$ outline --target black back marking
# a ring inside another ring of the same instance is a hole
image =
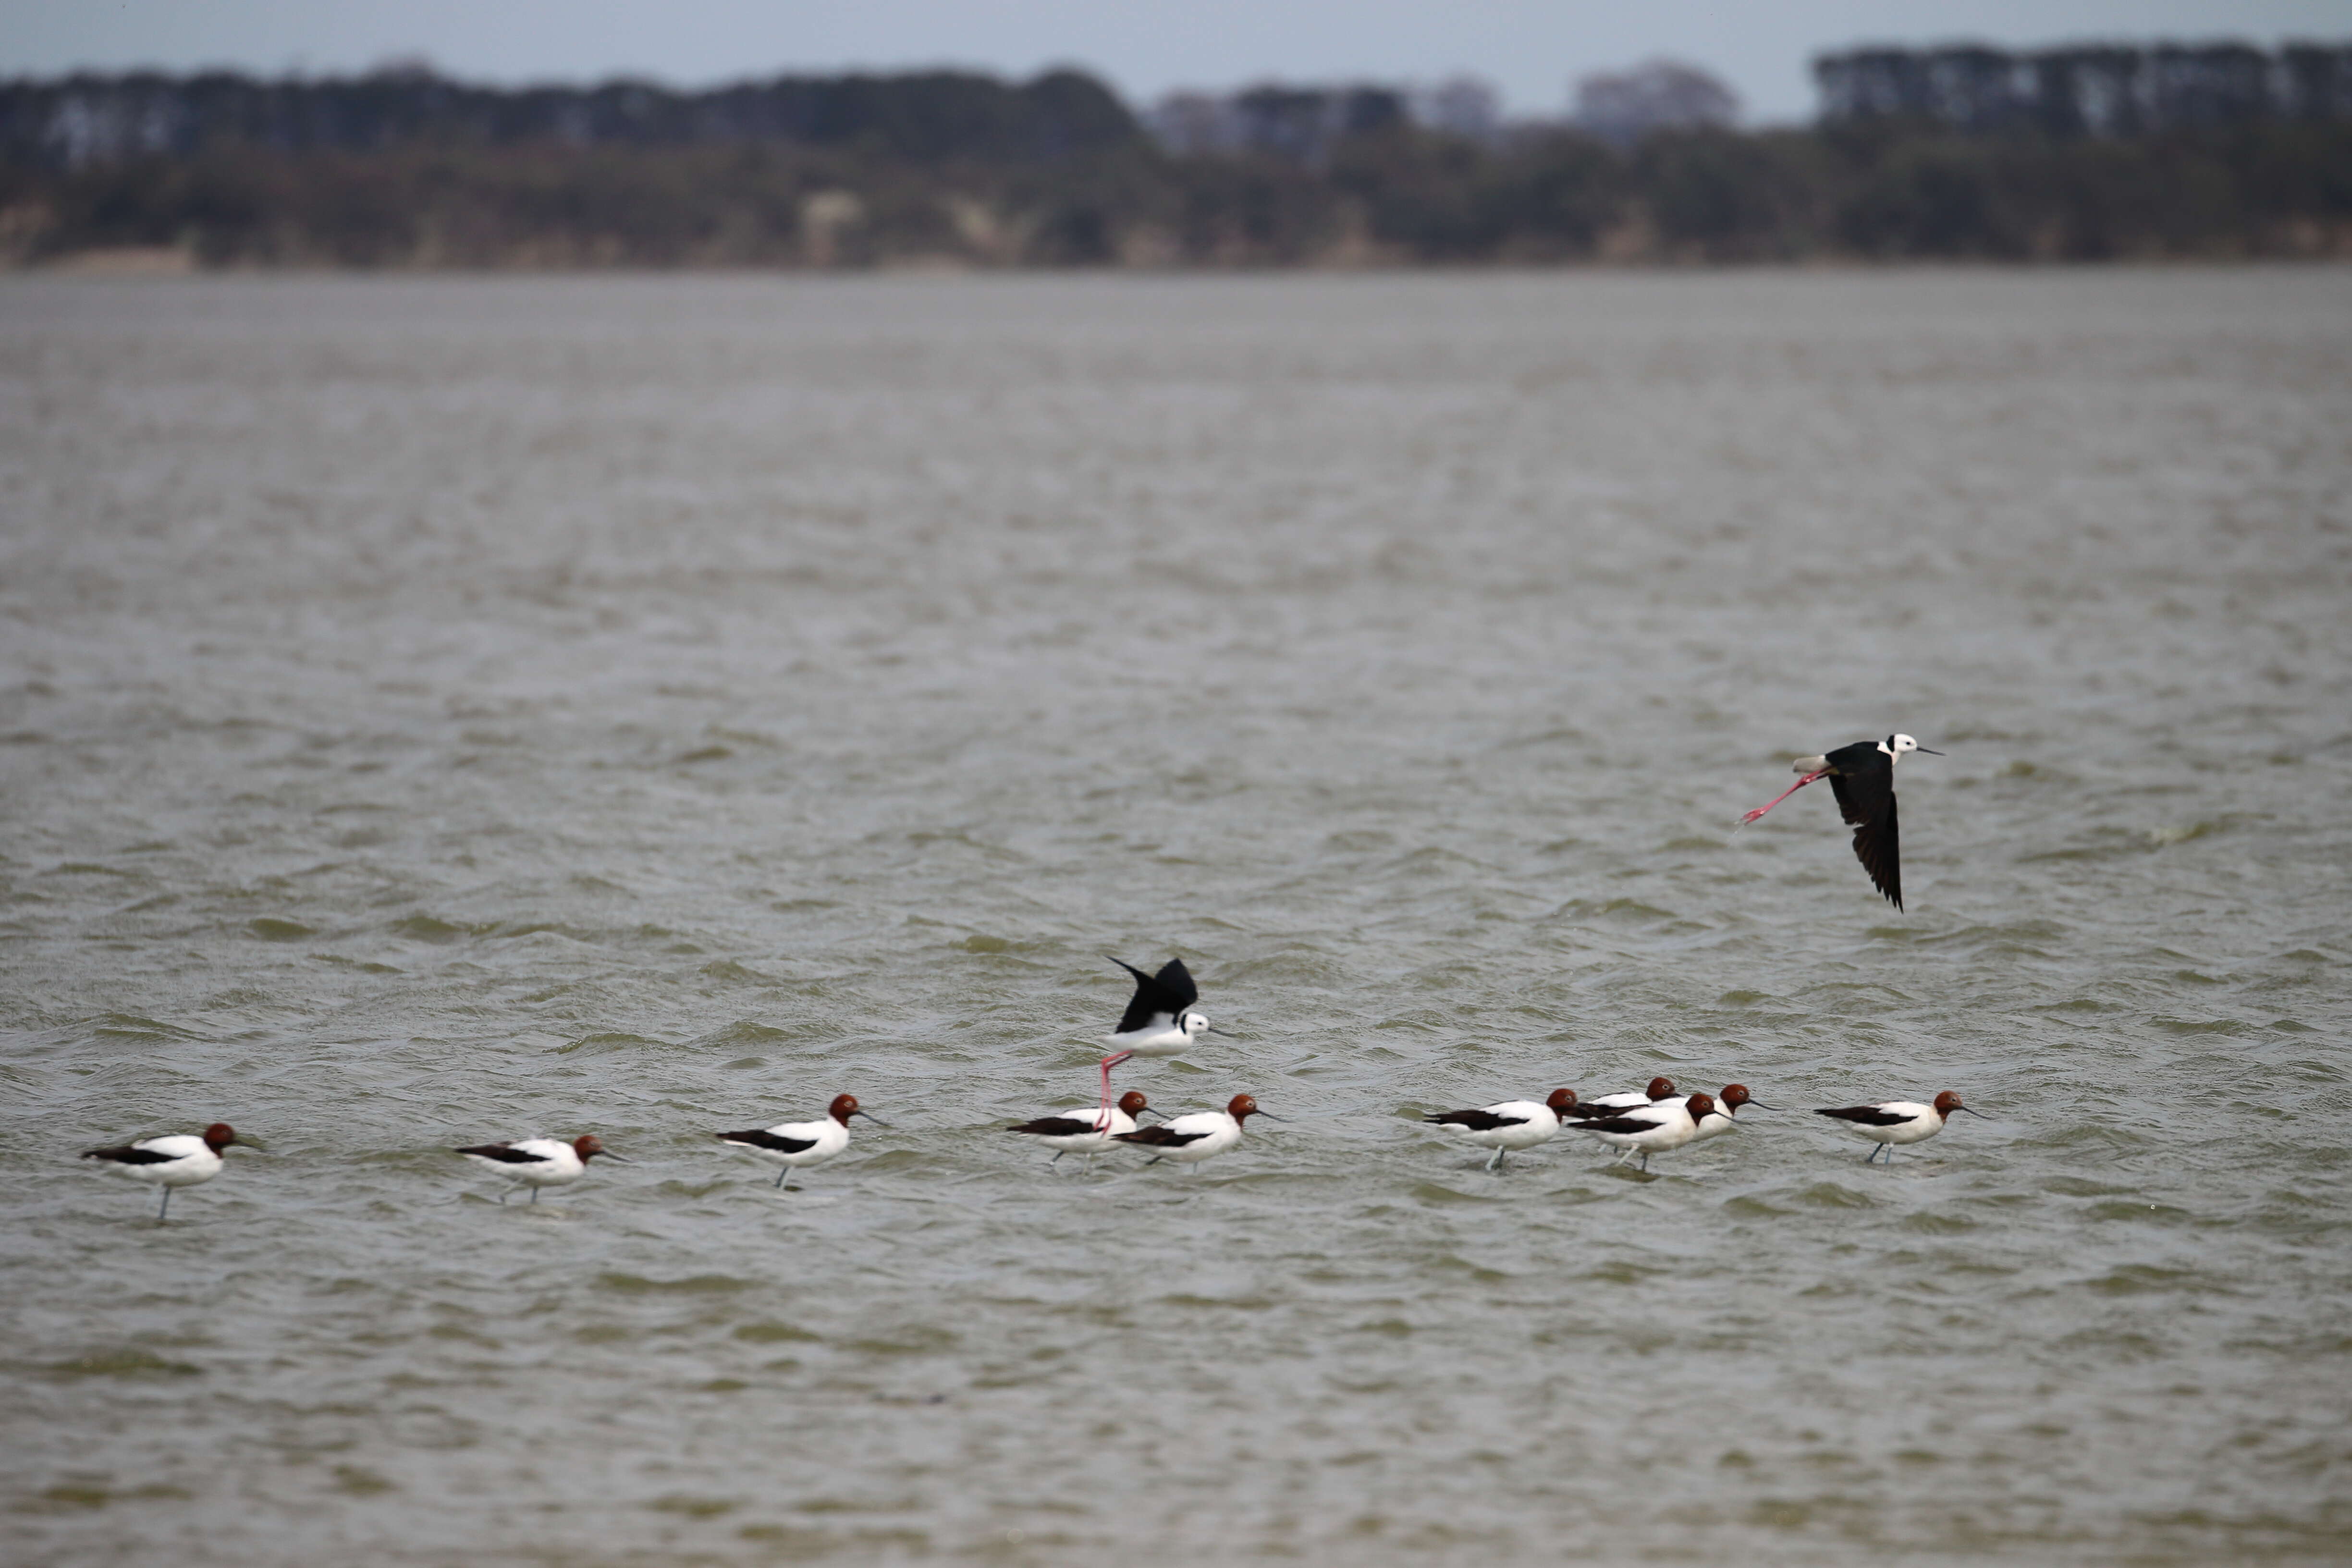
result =
[[[509,1144],[496,1143],[457,1149],[457,1152],[507,1164],[525,1164],[549,1163],[549,1157],[518,1149]]]
[[[187,1156],[169,1154],[131,1145],[86,1151],[79,1157],[135,1166],[172,1163]]]
[[[1905,1124],[1916,1119],[1912,1115],[1885,1110],[1874,1105],[1846,1108],[1816,1110],[1816,1114],[1861,1125],[1885,1127]]]
[[[764,1130],[754,1129],[740,1131],[719,1133],[715,1136],[727,1142],[783,1153],[799,1153],[815,1146],[816,1139],[797,1139],[776,1134]]]

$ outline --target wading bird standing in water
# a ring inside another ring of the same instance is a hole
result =
[[[255,1147],[251,1140],[240,1138],[227,1123],[213,1123],[203,1135],[173,1134],[140,1140],[126,1145],[86,1151],[80,1158],[100,1160],[102,1167],[125,1177],[154,1184],[163,1189],[158,1221],[167,1217],[169,1199],[176,1188],[207,1182],[224,1168],[223,1151],[231,1146]]]
[[[1819,1110],[1815,1113],[1836,1120],[1879,1146],[1869,1151],[1865,1163],[1875,1161],[1883,1152],[1890,1164],[1895,1147],[1923,1141],[1938,1133],[1954,1112],[1984,1115],[1965,1106],[1958,1091],[1943,1091],[1929,1104],[1904,1101]]]
[[[1828,776],[1845,823],[1853,828],[1853,849],[1876,888],[1899,911],[1902,908],[1896,802],[1892,782],[1894,768],[1900,756],[1914,750],[1930,755],[1943,754],[1920,745],[1910,736],[1897,733],[1881,742],[1859,742],[1820,755],[1797,760],[1792,770],[1803,776],[1773,802],[1742,815],[1742,826],[1754,823],[1800,788]]]

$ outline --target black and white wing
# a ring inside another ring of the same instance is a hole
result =
[[[1194,981],[1180,959],[1172,959],[1154,976],[1119,960],[1112,959],[1135,977],[1138,987],[1114,1033],[1126,1035],[1146,1027],[1164,1017],[1163,1027],[1198,1002],[1198,991]]]
[[[1015,1132],[1047,1137],[1072,1137],[1099,1132],[1103,1130],[1101,1122],[1093,1117],[1084,1120],[1065,1116],[1048,1116],[1020,1124],[1012,1125],[1008,1130]]]
[[[803,1140],[782,1135],[762,1129],[753,1129],[739,1131],[717,1133],[718,1138],[730,1143],[786,1154],[799,1153],[814,1146],[815,1139]]]
[[[1498,1115],[1489,1110],[1478,1109],[1459,1110],[1426,1116],[1423,1120],[1433,1124],[1458,1126],[1468,1131],[1489,1131],[1503,1128],[1525,1125],[1528,1119],[1520,1116]]]
[[[1842,753],[1863,750],[1861,746],[1845,748],[1830,759],[1840,767],[1830,778],[1844,822],[1853,828],[1853,852],[1870,876],[1874,887],[1898,909],[1902,910],[1896,800],[1893,785],[1893,759],[1874,745],[1848,769]]]
[[[1131,1132],[1113,1135],[1118,1141],[1136,1144],[1164,1148],[1181,1148],[1210,1135],[1209,1130],[1177,1131],[1168,1124],[1158,1124]]]
[[[139,1166],[170,1163],[185,1156],[163,1152],[136,1143],[86,1151],[79,1157],[132,1166]]]
[[[1895,1110],[1874,1105],[1832,1109],[1819,1109],[1814,1113],[1864,1126],[1885,1127],[1905,1124],[1916,1119],[1914,1112]]]
[[[547,1157],[505,1143],[493,1143],[456,1149],[456,1152],[499,1163],[520,1165],[547,1163]]]

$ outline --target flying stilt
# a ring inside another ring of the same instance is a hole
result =
[[[1903,907],[1899,862],[1896,801],[1892,776],[1899,756],[1914,751],[1932,755],[1943,754],[1920,745],[1910,736],[1897,733],[1881,742],[1860,742],[1796,762],[1792,770],[1803,776],[1772,802],[1742,815],[1742,826],[1754,823],[1799,789],[1822,777],[1829,777],[1844,822],[1854,829],[1853,847],[1876,889],[1900,910]]]
[[[1108,1039],[1131,1055],[1167,1056],[1181,1051],[1205,1032],[1229,1036],[1226,1031],[1213,1028],[1205,1016],[1197,1009],[1198,989],[1181,959],[1171,959],[1154,976],[1118,959],[1110,959],[1135,977],[1138,987],[1116,1029]]]

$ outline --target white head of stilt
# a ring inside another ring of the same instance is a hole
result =
[[[1909,735],[1897,733],[1890,736],[1879,747],[1895,761],[1899,762],[1900,757],[1905,753],[1921,749],[1918,742]]]

